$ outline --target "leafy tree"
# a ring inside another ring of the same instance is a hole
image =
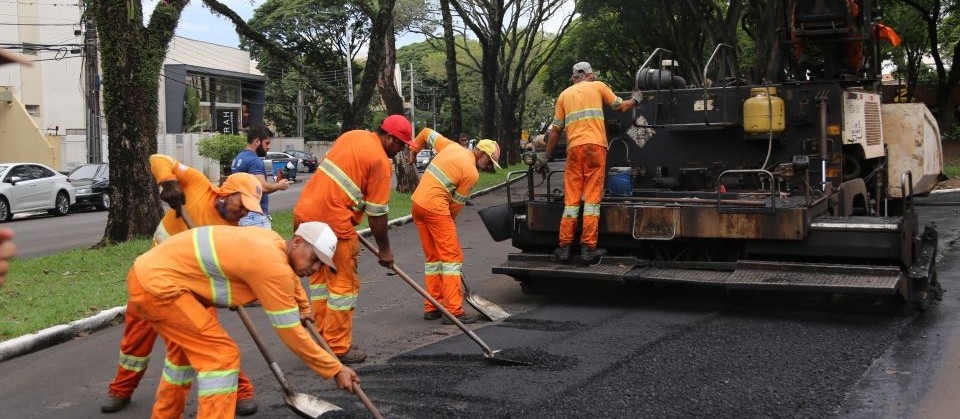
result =
[[[950,130],[954,123],[954,105],[951,100],[950,96],[960,83],[960,42],[956,41],[955,30],[948,32],[953,40],[952,45],[943,45],[940,38],[941,34],[939,28],[941,20],[948,16],[957,12],[957,3],[952,0],[899,0],[903,3],[915,9],[924,23],[929,41],[929,47],[927,51],[934,60],[937,79],[937,107],[941,110],[937,115],[939,124],[942,130]],[[944,63],[941,49],[949,50],[952,63],[948,65]]]
[[[218,134],[203,139],[198,142],[198,154],[218,162],[220,166],[221,177],[225,176],[231,172],[230,166],[234,157],[246,147],[246,137],[242,135]]]

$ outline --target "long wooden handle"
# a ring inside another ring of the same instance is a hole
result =
[[[377,408],[368,397],[363,390],[359,383],[353,383],[353,390],[354,392],[372,415],[377,419],[384,419],[384,418]],[[312,319],[307,319],[311,324],[306,327],[306,328],[315,341],[327,352],[332,356],[336,356],[328,344],[316,330],[315,326]]]
[[[236,310],[241,319],[262,355],[268,364],[272,372],[279,382],[283,390],[287,394],[292,394],[293,392],[282,371],[278,365],[267,350],[253,324],[242,306],[235,306]]]
[[[420,286],[401,269],[395,263],[391,265],[391,269],[399,276],[410,286],[428,301],[446,317],[450,320],[481,347],[487,355],[492,357],[494,353],[492,349],[484,342],[472,331],[467,328],[459,319],[447,310],[435,299]],[[358,235],[360,242],[372,252],[379,257],[379,252],[366,238]]]

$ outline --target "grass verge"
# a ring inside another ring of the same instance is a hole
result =
[[[0,289],[0,341],[23,335],[56,325],[63,324],[89,316],[108,308],[126,304],[126,274],[135,257],[149,249],[150,243],[148,239],[140,239],[99,249],[75,249],[37,258],[17,260],[12,261],[6,286]],[[526,169],[521,163],[507,167],[496,173],[482,173],[474,191],[479,191],[504,182],[506,173]],[[391,198],[389,218],[393,219],[410,214],[411,205],[410,194],[394,193]],[[284,237],[292,237],[292,211],[273,214],[273,229]],[[357,229],[367,228],[366,218]]]

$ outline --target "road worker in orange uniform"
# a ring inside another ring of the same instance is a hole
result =
[[[605,253],[605,249],[597,248],[598,227],[606,166],[606,154],[608,146],[604,122],[603,105],[608,105],[622,112],[633,108],[638,102],[638,94],[626,101],[616,96],[606,84],[596,80],[591,65],[585,61],[573,65],[572,85],[564,90],[557,99],[554,118],[550,127],[545,153],[538,156],[538,163],[543,165],[546,157],[551,156],[562,131],[566,131],[567,143],[567,159],[564,174],[564,209],[561,220],[559,235],[559,246],[554,253],[560,261],[565,262],[569,259],[582,199],[583,203],[583,216],[582,235],[580,239],[581,259],[587,263],[594,263]]]
[[[219,226],[199,227],[171,237],[136,259],[128,274],[128,301],[167,343],[167,360],[181,367],[166,369],[160,382],[152,412],[152,419],[181,419],[192,381],[196,381],[198,400],[197,419],[234,418],[237,399],[240,356],[238,347],[207,307],[236,307],[258,300],[276,332],[287,347],[324,379],[335,378],[337,386],[352,392],[353,383],[359,383],[359,376],[321,348],[300,324],[311,316],[310,310],[299,305],[296,296],[301,276],[310,276],[323,265],[336,269],[332,260],[337,238],[326,224],[315,222],[301,224],[290,241],[285,241],[276,232],[249,227]],[[259,198],[244,196],[245,204],[259,205]]]
[[[485,139],[478,142],[472,151],[428,128],[424,128],[417,136],[411,148],[411,158],[427,144],[437,152],[425,172],[412,196],[412,217],[418,229],[425,258],[424,270],[426,289],[434,299],[443,304],[444,308],[465,324],[477,321],[477,316],[465,313],[462,308],[463,295],[461,285],[462,268],[464,257],[457,234],[454,220],[463,208],[479,178],[479,171],[493,172],[500,167],[497,161],[500,155],[499,147],[495,141]],[[442,317],[440,311],[425,299],[423,319],[431,321]],[[443,324],[453,324],[448,318],[442,318]]]
[[[166,155],[157,154],[150,157],[150,168],[155,179],[162,187],[161,198],[173,207],[181,204],[197,226],[216,225],[234,225],[250,211],[259,211],[259,203],[253,205],[249,198],[259,200],[262,193],[258,180],[252,175],[244,173],[231,175],[220,188],[213,186],[203,173],[187,166]],[[102,412],[109,413],[121,410],[129,403],[132,395],[145,373],[157,336],[156,332],[145,322],[136,309],[128,304],[125,316],[125,323],[120,348],[120,356],[116,376],[109,386],[108,399],[101,407]],[[166,213],[154,234],[154,245],[161,243],[171,236],[187,230],[187,226],[174,210],[170,209]],[[258,410],[254,399],[254,388],[247,377],[240,373],[238,414],[244,416],[253,414]],[[165,363],[165,371],[189,366],[174,364],[168,358]],[[303,305],[308,306],[303,293]],[[211,307],[211,311],[214,315],[216,310]]]
[[[338,268],[336,272],[323,268],[311,277],[309,294],[315,318],[316,327],[342,362],[346,364],[364,362],[367,352],[352,343],[352,319],[359,293],[360,280],[357,274],[357,260],[360,243],[355,229],[365,213],[379,249],[379,263],[385,267],[391,267],[394,261],[387,234],[388,207],[391,191],[392,159],[407,144],[412,143],[412,125],[406,118],[400,115],[391,115],[383,120],[377,132],[362,130],[351,130],[338,137],[319,165],[316,173],[306,184],[294,209],[294,226],[310,221],[320,221],[330,225],[339,240],[333,260]]]

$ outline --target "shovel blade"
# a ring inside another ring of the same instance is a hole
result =
[[[467,293],[464,298],[470,306],[493,322],[510,318],[511,314],[496,304],[477,294]]]
[[[284,400],[287,406],[301,417],[315,419],[319,418],[327,412],[343,410],[337,406],[314,396],[301,393],[290,393],[284,395]]]

